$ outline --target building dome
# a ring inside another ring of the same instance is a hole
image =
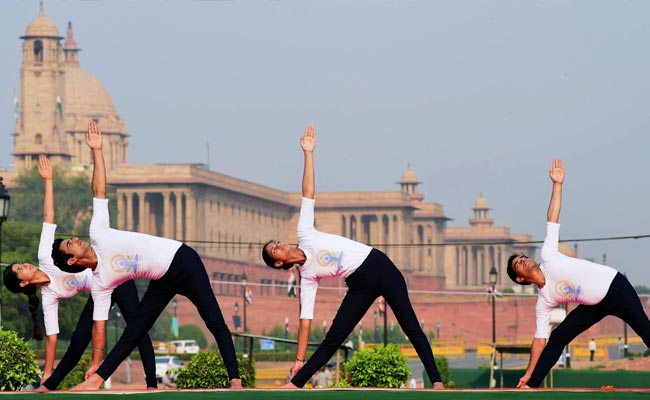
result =
[[[58,30],[56,26],[52,20],[45,16],[44,11],[41,4],[40,12],[37,18],[30,22],[26,30],[25,34],[23,38],[36,37],[62,38],[59,34]]]
[[[65,87],[64,110],[66,117],[66,131],[86,132],[89,119],[98,119],[102,131],[108,133],[116,133],[127,134],[124,122],[117,113],[107,89],[95,76],[76,65],[65,65]]]
[[[411,168],[410,164],[409,164],[406,169],[401,178],[400,183],[420,183],[416,175],[415,171]]]
[[[490,208],[487,201],[483,195],[481,193],[476,201],[474,205],[474,209],[488,209]]]

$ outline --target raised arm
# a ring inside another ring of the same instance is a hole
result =
[[[106,197],[106,173],[102,147],[103,141],[101,131],[94,120],[90,120],[88,124],[88,131],[86,135],[86,142],[92,152],[93,158],[93,168],[92,188],[94,198],[105,199]]]
[[[302,196],[305,198],[314,199],[315,193],[314,162],[313,157],[313,153],[315,145],[315,140],[314,125],[309,124],[306,128],[304,133],[301,138],[301,145],[304,155],[304,167],[302,185]]]
[[[55,219],[54,206],[53,172],[47,156],[41,155],[39,157],[38,171],[44,183],[44,190],[43,217],[43,221],[50,224],[54,224]]]
[[[562,196],[562,185],[564,181],[564,167],[563,163],[559,158],[555,158],[549,173],[551,179],[553,183],[552,193],[547,215],[547,221],[549,222],[558,223],[561,208]]]

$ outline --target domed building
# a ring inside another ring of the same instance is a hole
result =
[[[54,162],[72,163],[72,169],[85,169],[92,163],[91,154],[84,142],[88,122],[91,118],[98,123],[105,137],[105,150],[106,166],[109,171],[128,162],[128,133],[124,122],[117,113],[110,96],[104,85],[94,76],[80,67],[79,52],[74,36],[71,23],[68,24],[66,41],[62,47],[62,39],[56,26],[45,14],[41,4],[40,14],[27,27],[23,40],[23,58],[21,68],[20,112],[16,123],[14,149],[14,166],[17,171],[34,166],[40,154],[45,154]]]

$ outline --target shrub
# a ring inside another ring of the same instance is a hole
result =
[[[71,388],[83,382],[84,378],[86,372],[90,366],[90,355],[86,353],[86,354],[82,356],[77,364],[68,374],[59,385],[57,388],[59,390],[66,390]]]
[[[643,353],[643,357],[649,357],[650,355],[650,349],[646,349]]]
[[[176,383],[177,388],[227,388],[231,385],[228,376],[227,371],[220,353],[216,351],[196,353],[189,362],[179,371]],[[244,360],[238,359],[239,373],[244,387],[254,387],[255,379],[254,366],[250,364],[248,359]]]
[[[12,331],[5,331],[0,325],[0,366],[0,390],[5,391],[16,391],[33,382],[39,376],[41,372],[34,358],[34,355],[25,342],[17,336],[16,332]]]
[[[351,359],[346,363],[346,371],[350,378],[350,386],[361,387],[399,388],[404,385],[409,375],[409,371],[407,364],[406,357],[401,354],[397,346],[393,344],[389,344],[388,346],[376,348],[369,351],[365,350],[357,351]]]
[[[436,365],[441,378],[445,388],[451,388],[455,387],[455,383],[450,380],[450,375],[451,376],[448,363],[448,359],[444,356],[435,356]]]
[[[179,327],[179,338],[196,340],[197,343],[201,349],[205,349],[207,346],[207,340],[205,335],[201,329],[198,325],[190,324],[184,324]]]

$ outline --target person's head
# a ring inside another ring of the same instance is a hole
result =
[[[537,265],[535,262],[526,256],[521,254],[513,254],[508,258],[507,265],[507,271],[508,275],[512,281],[518,284],[523,285],[530,285],[531,282],[526,281],[530,269]]]
[[[292,263],[286,263],[289,257],[289,254],[292,248],[288,244],[273,240],[269,240],[262,248],[262,257],[266,265],[272,268],[288,270],[295,265]]]
[[[38,320],[38,310],[40,301],[36,294],[36,285],[29,283],[34,278],[37,268],[31,264],[25,263],[12,263],[5,268],[3,275],[3,281],[6,288],[14,293],[24,293],[28,298],[28,304],[33,323],[32,338],[41,341],[43,338],[43,330]]]
[[[55,265],[62,271],[70,273],[78,273],[83,271],[87,268],[77,264],[78,259],[84,255],[90,244],[76,237],[69,239],[55,239],[52,245],[52,251],[51,255]]]

